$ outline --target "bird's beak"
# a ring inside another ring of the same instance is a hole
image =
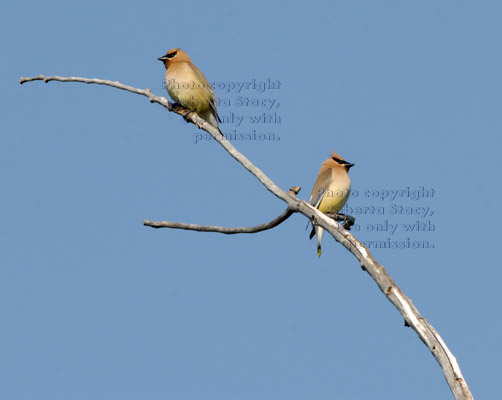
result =
[[[344,164],[347,169],[348,170],[352,167],[356,165],[352,163],[347,163],[345,164]]]
[[[167,57],[165,56],[163,56],[159,58],[156,58],[160,61],[165,62],[163,61],[167,60]]]

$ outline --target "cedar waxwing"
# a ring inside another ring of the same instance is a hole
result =
[[[345,161],[336,153],[332,151],[332,156],[325,161],[322,165],[312,191],[310,199],[310,204],[324,213],[328,213],[337,214],[344,206],[350,194],[351,182],[347,171],[354,165]],[[315,234],[317,237],[317,246],[318,256],[321,257],[321,243],[324,231],[323,227],[313,224],[313,229],[310,238]]]
[[[178,48],[170,49],[164,56],[157,59],[163,62],[166,69],[165,77],[166,89],[171,98],[176,102],[189,110],[194,111],[207,122],[221,132],[218,125],[218,121],[221,122],[217,112],[217,99],[209,83],[202,73],[192,62],[187,53]]]

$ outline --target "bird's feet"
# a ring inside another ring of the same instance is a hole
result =
[[[353,226],[355,222],[355,217],[349,215],[341,214],[337,214],[338,220],[344,222],[343,225],[344,229],[349,230],[350,230],[351,226]]]
[[[355,217],[349,215],[341,214],[342,213],[337,214],[327,213],[326,215],[331,218],[338,222],[343,222],[343,228],[347,230],[350,230],[351,226],[353,226],[355,222]]]
[[[194,110],[190,110],[178,103],[173,103],[172,106],[172,110],[182,116],[187,123],[193,123],[200,129],[201,127],[199,123],[194,119],[192,119],[191,114],[193,113],[197,114]]]

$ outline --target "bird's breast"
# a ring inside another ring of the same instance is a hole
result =
[[[200,76],[192,69],[187,65],[175,65],[174,68],[171,67],[166,70],[165,83],[167,91],[171,98],[176,102],[191,110],[195,110],[198,114],[202,114],[210,109],[210,105],[214,95],[210,87],[205,78]]]
[[[321,202],[318,208],[321,212],[326,213],[338,213],[343,207],[347,201],[350,195],[351,185],[349,180],[341,180],[343,181],[332,182],[326,190],[323,197]]]

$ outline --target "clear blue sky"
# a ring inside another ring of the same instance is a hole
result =
[[[372,248],[372,252],[443,338],[457,358],[475,398],[494,399],[500,392],[498,385],[501,351],[500,233],[502,93],[502,3],[495,1],[404,1],[270,2],[94,2],[78,3],[28,1],[3,3],[0,16],[2,54],[0,172],[0,398],[5,399],[436,399],[451,398],[451,393],[434,358],[351,255],[329,236],[324,237],[323,255],[319,260],[304,217],[296,215],[274,230],[254,235],[228,236],[142,227],[143,219],[237,226],[255,225],[276,217],[285,207],[215,143],[204,140],[194,143],[202,132],[145,98],[107,87],[61,82],[17,84],[19,77],[40,74],[108,78],[167,96],[162,86],[164,66],[155,59],[174,47],[183,47],[216,88],[222,117],[244,117],[222,125],[222,131],[272,133],[277,140],[239,140],[233,144],[282,188],[302,185],[300,197],[307,200],[321,164],[333,149],[356,166],[351,171],[354,194],[349,202],[360,229],[355,235],[364,242],[409,243],[405,248]],[[227,91],[229,82],[247,82],[280,81],[279,89]],[[276,123],[250,122],[264,113]]]

